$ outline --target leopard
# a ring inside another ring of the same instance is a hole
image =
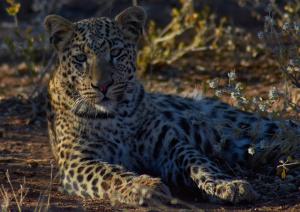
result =
[[[256,201],[260,195],[247,179],[234,175],[231,170],[244,169],[258,169],[265,164],[274,163],[285,152],[299,152],[299,139],[300,126],[298,122],[287,120],[276,120],[239,109],[212,97],[195,98],[191,96],[185,96],[147,92],[137,75],[137,53],[139,39],[143,37],[147,14],[141,6],[133,6],[127,8],[113,18],[103,17],[96,17],[73,22],[59,15],[48,15],[43,22],[49,35],[49,39],[58,59],[58,63],[49,80],[47,109],[48,131],[51,149],[57,164],[62,186],[67,193],[85,198],[102,199],[135,205],[149,204],[153,201],[161,201],[173,197],[174,193],[184,191],[196,192],[198,196],[209,201],[234,204]],[[296,138],[290,143],[286,142],[287,131]],[[254,155],[249,149],[256,147]]]

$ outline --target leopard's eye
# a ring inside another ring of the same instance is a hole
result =
[[[77,54],[79,55],[75,55],[74,57],[77,61],[82,63],[86,61],[87,60],[87,56],[84,54]]]
[[[121,48],[113,48],[115,49],[111,49],[110,53],[112,57],[116,57],[120,55],[121,51]]]

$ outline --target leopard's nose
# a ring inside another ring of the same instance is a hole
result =
[[[97,90],[101,90],[99,91],[101,92],[105,95],[107,93],[108,89],[113,83],[112,81],[107,81],[109,82],[101,83],[97,83],[95,84],[91,83],[91,87],[92,87]]]

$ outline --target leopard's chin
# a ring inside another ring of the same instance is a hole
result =
[[[72,109],[73,113],[77,116],[81,117],[82,118],[113,118],[114,116],[114,111],[113,109],[115,104],[110,100],[106,100],[108,101],[103,101],[98,103],[84,102],[82,102]]]
[[[107,113],[111,113],[115,110],[113,110],[115,106],[115,103],[111,100],[106,100],[104,101],[103,101],[99,103],[95,103],[94,106],[97,111]]]

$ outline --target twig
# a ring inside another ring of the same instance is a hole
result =
[[[10,199],[8,193],[5,189],[3,185],[1,185],[0,189],[0,193],[2,198],[1,209],[2,210],[5,212],[9,211],[8,208],[10,203]]]
[[[159,60],[154,60],[152,63],[152,65],[158,64],[162,62],[166,64],[171,64],[183,57],[185,55],[191,52],[197,52],[206,51],[212,49],[209,47],[197,47],[199,48],[191,47],[187,47],[187,48],[182,50],[169,59],[167,60],[163,60],[157,59]]]
[[[49,209],[51,196],[51,195],[53,180],[53,164],[51,160],[51,170],[50,183],[48,197],[47,204],[46,208],[48,212]]]
[[[167,41],[168,40],[170,40],[178,36],[183,34],[186,31],[193,28],[194,27],[188,27],[181,30],[177,31],[176,31],[170,34],[163,37],[160,37],[154,40],[154,44],[156,44]]]
[[[54,53],[53,53],[50,58],[47,64],[43,70],[41,72],[39,76],[39,78],[37,84],[30,95],[29,94],[29,98],[33,97],[33,96],[37,91],[40,87],[40,85],[45,75],[45,74],[49,72],[56,58],[56,54]]]
[[[14,198],[16,202],[18,209],[19,212],[23,211],[21,209],[21,208],[20,204],[17,198],[16,194],[12,185],[8,171],[7,169],[6,173],[6,177],[12,190]]]
[[[21,183],[20,188],[20,205],[22,205],[25,198],[28,193],[29,189],[27,188],[26,190],[26,179],[24,176],[23,181],[23,186]],[[24,190],[24,194],[23,192]]]
[[[279,167],[285,168],[289,166],[295,166],[300,165],[300,161],[296,161],[296,162],[287,163],[283,163],[283,164],[277,166],[277,168],[281,168]]]
[[[50,204],[51,197],[51,193],[52,189],[53,181],[55,179],[59,176],[59,173],[57,173],[53,178],[53,166],[54,168],[52,161],[50,161],[51,165],[50,182],[46,190],[40,193],[37,205],[35,209],[34,210],[35,212],[44,211],[42,207],[42,203],[44,202],[44,197],[46,193],[47,192],[48,192],[48,196],[47,200],[46,211],[48,211]]]
[[[138,5],[138,1],[136,0],[132,0],[132,4],[133,6],[137,6]]]

